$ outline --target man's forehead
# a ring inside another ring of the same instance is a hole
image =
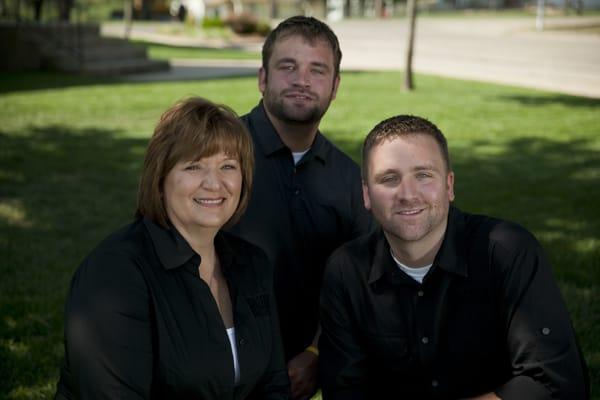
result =
[[[428,135],[422,134],[408,134],[410,135],[392,136],[384,138],[373,146],[370,151],[370,165],[375,167],[392,161],[397,158],[406,156],[401,154],[405,148],[411,148],[410,158],[416,162],[420,162],[424,164],[432,164],[438,161],[443,163],[443,157],[440,149],[435,139]],[[381,157],[382,153],[393,156],[391,158],[385,158]],[[427,150],[420,153],[417,159],[415,152],[421,150]],[[379,157],[372,155],[376,152],[379,153]],[[393,157],[397,154],[398,157]]]
[[[328,41],[324,38],[317,37],[315,38],[309,38],[299,34],[290,34],[283,36],[279,37],[275,43],[274,47],[274,51],[283,51],[288,50],[293,51],[295,46],[291,46],[286,42],[292,41],[296,41],[303,45],[313,48],[326,48],[333,59],[333,50],[330,45]]]

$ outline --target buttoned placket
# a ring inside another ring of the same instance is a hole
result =
[[[438,304],[440,298],[437,292],[438,288],[434,288],[435,284],[439,281],[439,277],[433,269],[425,278],[423,282],[416,287],[412,287],[412,293],[414,309],[415,333],[417,342],[418,356],[420,365],[428,365],[433,366],[433,369],[428,371],[429,375],[430,391],[434,394],[440,391],[442,386],[442,377],[437,374],[435,370],[435,359],[439,341],[439,332],[435,330],[435,319],[439,317],[433,314],[434,310],[440,309]]]

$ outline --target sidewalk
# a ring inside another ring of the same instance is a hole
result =
[[[516,17],[420,17],[417,22],[414,62],[414,71],[442,76],[499,83],[554,91],[560,93],[600,98],[600,34],[571,29],[554,29],[559,27],[588,26],[600,27],[600,16],[582,17],[548,18],[546,22],[547,30],[540,32],[534,30],[534,18]],[[339,38],[343,53],[342,70],[402,70],[404,66],[407,21],[403,19],[387,20],[346,20],[330,24]],[[171,60],[171,72],[130,76],[126,78],[134,81],[149,80],[202,79],[237,76],[254,76],[261,62],[255,61]],[[258,51],[263,43],[257,38],[237,39],[232,41],[192,38],[165,34],[158,24],[133,24],[132,38],[174,45],[206,47],[237,47]],[[110,35],[122,35],[122,27],[112,24],[103,27],[103,33]]]

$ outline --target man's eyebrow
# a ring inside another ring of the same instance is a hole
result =
[[[295,59],[291,57],[286,57],[276,60],[276,64],[289,63],[296,63],[296,59]]]
[[[424,164],[422,165],[418,165],[411,168],[412,171],[423,171],[427,170],[432,171],[439,171],[439,167],[438,169],[434,164]]]

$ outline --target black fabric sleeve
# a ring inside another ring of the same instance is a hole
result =
[[[507,346],[513,377],[495,391],[503,400],[518,399],[559,399],[580,400],[589,398],[589,385],[587,377],[587,369],[581,355],[567,309],[552,274],[551,266],[539,243],[528,233],[519,227],[509,226],[495,231],[492,252],[493,262],[502,265],[502,282],[500,303],[505,319]]]
[[[324,400],[356,400],[367,399],[366,386],[367,377],[366,370],[366,355],[359,341],[357,328],[353,319],[349,312],[349,305],[346,290],[352,290],[344,284],[343,274],[344,268],[349,266],[344,264],[344,258],[338,250],[329,260],[326,269],[321,295],[320,308],[321,325],[322,329],[319,344],[320,353],[319,362],[319,370],[320,380]]]
[[[152,380],[153,360],[148,289],[133,257],[121,253],[95,252],[84,261],[74,276],[65,308],[65,342],[66,360],[76,397],[80,399],[143,399],[149,397]]]

